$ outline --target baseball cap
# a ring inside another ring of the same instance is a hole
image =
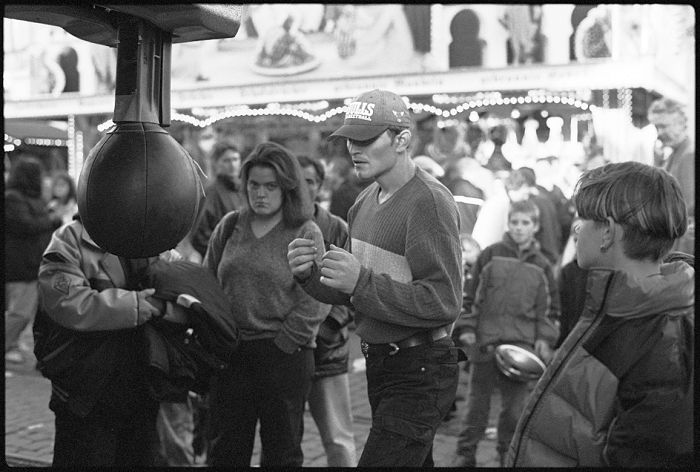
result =
[[[348,106],[345,116],[344,123],[339,129],[332,133],[330,137],[343,137],[358,141],[369,140],[378,136],[390,127],[411,128],[411,117],[407,107],[402,98],[393,92],[375,89],[357,96]]]

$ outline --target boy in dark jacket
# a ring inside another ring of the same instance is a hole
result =
[[[530,396],[520,418],[509,448],[506,466],[527,468],[602,467],[613,469],[640,468],[651,470],[666,468],[694,469],[694,338],[695,271],[693,259],[686,254],[667,255],[688,227],[688,215],[679,182],[663,169],[633,161],[605,165],[585,172],[577,182],[574,200],[580,219],[576,249],[578,265],[588,271],[584,308],[577,323],[562,344]]]
[[[466,283],[462,314],[454,327],[461,343],[469,348],[471,368],[470,388],[464,425],[458,440],[456,466],[476,466],[476,448],[484,433],[488,421],[490,402],[494,387],[498,386],[502,399],[502,409],[498,424],[498,450],[502,463],[518,419],[530,390],[528,383],[511,380],[499,373],[494,357],[494,349],[501,344],[515,344],[533,351],[547,363],[552,355],[551,349],[558,337],[558,329],[555,322],[559,312],[559,299],[550,263],[540,250],[535,234],[539,228],[539,210],[531,200],[511,203],[508,218],[508,229],[502,241],[485,248],[478,258]]]

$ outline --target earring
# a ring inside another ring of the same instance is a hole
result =
[[[603,244],[600,245],[600,250],[602,253],[606,253],[609,248],[609,246],[606,246]]]

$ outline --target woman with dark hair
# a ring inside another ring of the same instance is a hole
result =
[[[48,205],[49,211],[53,214],[59,216],[64,224],[70,222],[78,211],[76,192],[76,188],[73,178],[66,172],[59,172],[51,179],[51,199]]]
[[[314,371],[315,334],[331,308],[308,295],[296,282],[287,263],[287,247],[292,240],[304,236],[315,240],[319,261],[324,249],[322,233],[312,220],[313,208],[306,182],[297,159],[285,148],[270,141],[258,145],[245,160],[241,172],[244,209],[227,214],[213,230],[203,262],[217,277],[230,300],[232,311],[240,331],[240,346],[229,367],[214,379],[210,393],[210,424],[208,464],[215,466],[250,466],[257,422],[260,421],[260,435],[263,451],[261,466],[303,466],[303,454],[301,445],[305,404]]]
[[[670,467],[691,468],[693,464],[694,352],[694,257],[681,253],[669,253],[675,242],[686,232],[688,217],[680,186],[675,178],[662,169],[636,162],[623,162],[603,166],[584,173],[577,184],[574,200],[580,219],[576,249],[578,266],[588,271],[583,309],[578,321],[559,349],[532,393],[518,424],[510,446],[506,467],[604,467],[617,468],[639,467],[651,469]]]
[[[11,168],[4,194],[5,202],[5,350],[5,361],[23,363],[25,359],[19,348],[19,339],[22,332],[34,319],[38,305],[38,292],[37,285],[38,271],[43,252],[49,243],[53,230],[61,225],[61,217],[49,215],[46,203],[42,196],[44,172],[41,162],[31,156],[22,156]]]

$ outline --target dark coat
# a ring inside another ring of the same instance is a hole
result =
[[[39,196],[35,197],[29,196],[17,190],[11,189],[5,191],[5,223],[4,227],[5,235],[5,282],[37,280],[39,267],[43,252],[46,248],[51,238],[53,231],[61,225],[61,220],[50,217],[46,204]]]
[[[483,191],[472,183],[459,177],[444,183],[445,185],[455,197],[460,216],[460,234],[471,234],[484,201],[485,195]]]
[[[694,346],[694,269],[684,261],[663,264],[659,275],[639,280],[623,272],[604,269],[589,269],[584,309],[579,321],[560,348],[532,393],[518,423],[509,448],[506,467],[609,467],[613,468],[640,467],[651,469],[666,467],[682,467],[690,469],[693,462]]]
[[[547,196],[540,194],[534,194],[530,198],[540,211],[540,227],[535,236],[540,244],[542,252],[554,267],[557,264],[561,254],[561,227],[558,220],[557,211],[555,205]]]
[[[207,246],[213,230],[222,217],[231,211],[241,209],[243,205],[241,196],[235,185],[224,177],[219,176],[206,188],[205,192],[206,196],[192,234],[191,242],[194,249],[204,256],[206,252]]]
[[[348,325],[354,320],[351,308],[344,306],[334,305],[327,317],[320,326],[316,339],[317,346],[314,351],[315,359],[315,371],[314,378],[319,378],[342,374],[348,371],[349,348],[348,343],[349,338]],[[333,215],[316,204],[315,216],[314,220],[321,230],[327,251],[331,244],[344,248],[348,237],[348,226],[340,217]]]
[[[577,322],[583,310],[586,293],[586,283],[588,271],[579,267],[575,259],[568,263],[561,269],[559,281],[559,292],[561,305],[560,326],[560,334],[557,342],[553,348],[559,348],[573,328]]]
[[[465,280],[462,314],[455,324],[454,330],[457,335],[470,331],[476,334],[476,342],[472,347],[470,361],[483,362],[491,360],[489,346],[504,343],[522,344],[532,348],[537,340],[545,340],[553,347],[559,333],[554,321],[559,317],[559,296],[550,265],[539,249],[538,241],[533,241],[529,247],[521,251],[508,233],[505,233],[502,241],[489,246],[482,251],[472,269],[472,278]]]
[[[197,264],[183,260],[170,262],[158,260],[147,267],[142,288],[152,287],[156,289],[154,297],[177,304],[178,296],[186,293],[198,300],[187,308],[188,324],[182,325],[161,321],[145,324],[144,331],[146,344],[145,361],[151,372],[150,388],[155,398],[162,400],[175,399],[187,394],[188,390],[203,393],[207,392],[211,376],[225,368],[238,345],[238,330],[232,314],[228,298],[211,271]]]

